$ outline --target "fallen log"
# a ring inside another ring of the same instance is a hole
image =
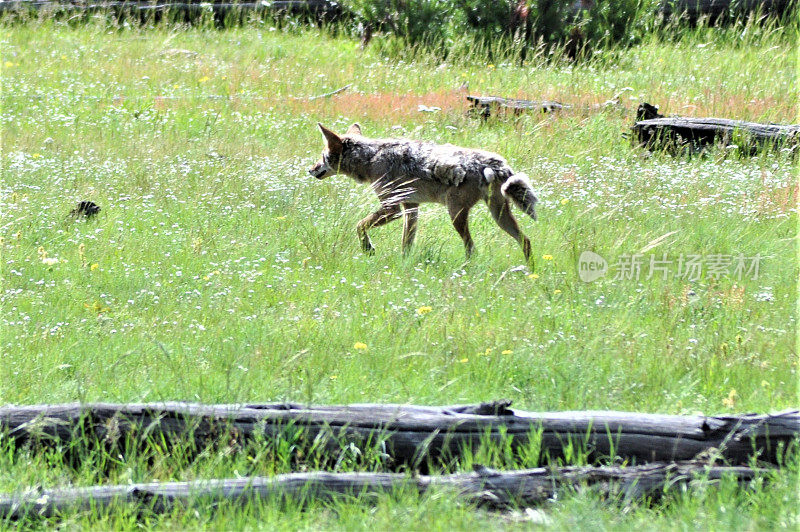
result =
[[[339,9],[337,2],[330,0],[273,0],[269,2],[227,1],[220,1],[186,0],[174,2],[165,0],[161,1],[147,0],[114,0],[86,2],[79,2],[64,0],[7,0],[0,3],[0,11],[9,11],[29,9],[61,9],[73,11],[121,8],[150,10],[155,9],[165,9],[192,6],[202,7],[208,9],[231,9],[237,7],[244,9],[253,9],[260,6],[274,11],[305,12],[329,11]]]
[[[0,407],[0,433],[20,447],[27,444],[62,445],[82,441],[103,446],[144,445],[149,437],[161,442],[189,442],[201,449],[214,444],[243,444],[256,441],[275,441],[290,434],[300,448],[307,446],[326,453],[340,452],[343,444],[379,449],[390,465],[425,469],[428,463],[456,459],[466,450],[488,443],[498,445],[508,443],[513,450],[538,448],[539,463],[557,460],[572,452],[584,452],[590,463],[616,457],[637,463],[690,460],[702,453],[711,454],[731,464],[747,464],[753,456],[763,463],[778,464],[789,447],[796,446],[800,433],[800,411],[792,411],[763,415],[682,416],[604,411],[535,413],[510,409],[508,400],[472,405],[429,407],[405,405],[359,404],[343,406],[307,406],[287,403],[230,405],[207,405],[187,403],[106,404],[67,404]]]
[[[691,21],[696,21],[702,16],[707,16],[712,22],[724,17],[734,18],[738,16],[754,13],[762,15],[784,16],[791,8],[792,0],[662,0],[656,11],[666,18],[673,16],[685,16]]]
[[[476,465],[474,473],[432,476],[391,473],[334,473],[322,472],[285,474],[276,476],[182,482],[159,482],[46,490],[13,495],[0,495],[0,518],[20,519],[30,516],[52,517],[68,511],[95,511],[121,504],[137,504],[154,512],[167,512],[177,504],[185,506],[194,503],[206,505],[227,502],[242,503],[291,499],[306,502],[313,500],[325,501],[344,496],[356,497],[365,502],[373,502],[378,495],[409,490],[422,494],[433,490],[450,491],[466,503],[494,509],[539,505],[568,490],[590,489],[606,497],[619,497],[626,501],[648,498],[655,501],[671,489],[688,486],[693,482],[717,483],[726,477],[743,485],[765,475],[768,470],[745,467],[715,466],[699,463],[660,463],[629,467],[568,467],[552,469],[543,468],[509,471],[497,471]]]
[[[471,104],[470,112],[477,114],[483,118],[489,118],[493,112],[504,111],[517,115],[527,111],[538,111],[544,113],[550,113],[571,108],[571,106],[554,101],[534,101],[518,99],[514,99],[492,96],[475,96],[469,95],[465,97]]]
[[[765,147],[796,149],[800,136],[800,125],[765,124],[718,118],[666,117],[658,113],[655,106],[645,103],[640,105],[637,114],[637,120],[632,127],[635,138],[640,145],[650,150],[665,149],[672,151],[678,151],[684,148],[700,148],[717,143],[727,146],[736,146],[744,153],[753,154]]]
[[[116,0],[89,2],[74,2],[59,0],[9,0],[0,2],[0,12],[19,13],[29,11],[46,11],[50,13],[72,13],[83,12],[90,13],[106,11],[119,14],[124,13],[152,14],[179,13],[193,17],[206,12],[212,12],[219,17],[235,13],[253,12],[280,15],[286,14],[299,15],[306,14],[330,18],[341,14],[341,7],[337,2],[330,0],[276,0],[267,2],[233,1],[215,1],[211,2],[186,0],[182,1]]]

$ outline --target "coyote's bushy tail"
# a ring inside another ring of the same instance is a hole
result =
[[[508,178],[501,187],[501,192],[506,198],[510,199],[521,209],[535,220],[538,219],[535,210],[535,205],[538,201],[529,179],[527,175],[523,173],[516,173]]]

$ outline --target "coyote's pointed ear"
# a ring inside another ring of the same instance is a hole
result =
[[[361,128],[359,124],[355,123],[350,126],[346,132],[347,135],[357,135],[361,136],[362,134]]]
[[[342,139],[337,134],[330,130],[326,128],[320,123],[317,123],[323,135],[324,140],[327,147],[329,151],[336,152],[340,152],[342,148]]]

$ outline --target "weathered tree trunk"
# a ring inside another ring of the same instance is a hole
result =
[[[512,113],[516,115],[526,111],[538,111],[544,113],[548,113],[570,108],[572,106],[553,101],[535,101],[505,98],[493,96],[475,96],[469,95],[465,98],[473,105],[470,111],[475,113],[484,118],[490,117],[493,112],[503,111]]]
[[[342,9],[337,2],[326,0],[274,0],[269,2],[233,1],[213,1],[209,2],[185,0],[179,1],[126,0],[92,1],[79,3],[56,0],[10,0],[0,3],[0,12],[8,11],[45,10],[52,12],[88,12],[103,11],[137,13],[153,13],[178,12],[190,15],[197,15],[209,10],[218,15],[225,15],[229,13],[253,11],[277,14],[311,14],[327,17],[340,14]]]
[[[101,486],[81,488],[46,490],[18,495],[0,496],[0,517],[20,519],[28,515],[53,516],[68,510],[100,510],[118,504],[141,504],[143,508],[156,512],[166,512],[178,502],[184,506],[194,503],[209,505],[225,501],[243,503],[258,500],[292,499],[301,501],[328,500],[341,496],[357,496],[361,501],[372,502],[377,495],[410,489],[422,493],[431,490],[449,490],[466,502],[495,509],[542,504],[560,492],[572,489],[590,488],[603,495],[633,500],[649,497],[656,500],[670,489],[702,479],[713,483],[723,478],[730,478],[740,483],[748,483],[766,471],[744,467],[720,467],[694,463],[676,463],[626,467],[570,467],[554,469],[542,468],[501,472],[477,466],[475,473],[437,476],[412,476],[388,473],[299,473],[264,477]]]
[[[442,407],[365,404],[342,406],[306,406],[294,404],[206,405],[185,403],[113,404],[70,404],[0,407],[0,431],[7,433],[18,446],[29,442],[62,444],[77,440],[90,441],[97,445],[143,445],[149,437],[168,442],[191,442],[201,448],[213,444],[283,438],[290,432],[297,441],[328,452],[340,452],[343,443],[378,448],[397,466],[424,467],[428,463],[456,458],[467,448],[475,449],[483,442],[499,443],[509,441],[512,447],[539,445],[541,462],[563,457],[566,449],[584,450],[590,461],[614,456],[637,462],[692,460],[700,453],[713,453],[729,463],[745,464],[754,456],[764,463],[778,463],[787,448],[800,437],[800,412],[794,411],[765,415],[682,416],[601,411],[541,413],[510,410],[508,401],[474,405]]]
[[[651,150],[662,149],[672,150],[687,147],[701,147],[717,143],[727,146],[735,145],[746,153],[754,153],[765,146],[795,149],[800,139],[800,125],[764,124],[717,118],[665,117],[657,112],[657,108],[649,104],[645,103],[639,106],[636,122],[632,128],[639,144]]]
[[[791,4],[791,0],[662,0],[657,11],[666,17],[677,15],[686,15],[690,21],[695,21],[702,16],[708,17],[713,21],[729,16],[738,16],[752,12],[756,12],[762,15],[770,15],[781,16],[789,11]]]

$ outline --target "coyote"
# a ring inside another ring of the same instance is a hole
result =
[[[363,249],[367,254],[375,251],[367,232],[370,228],[380,226],[404,215],[402,242],[403,253],[408,252],[415,238],[419,203],[435,202],[446,205],[453,224],[463,241],[468,259],[475,248],[468,228],[468,211],[480,200],[485,200],[496,223],[521,245],[526,261],[530,259],[531,249],[530,240],[523,234],[510,210],[509,199],[536,221],[535,205],[538,200],[526,175],[514,172],[500,155],[486,151],[403,139],[372,139],[364,137],[358,124],[353,124],[342,137],[318,123],[323,136],[325,147],[320,161],[307,171],[319,180],[341,172],[361,183],[370,183],[382,206],[357,224],[357,232]]]

